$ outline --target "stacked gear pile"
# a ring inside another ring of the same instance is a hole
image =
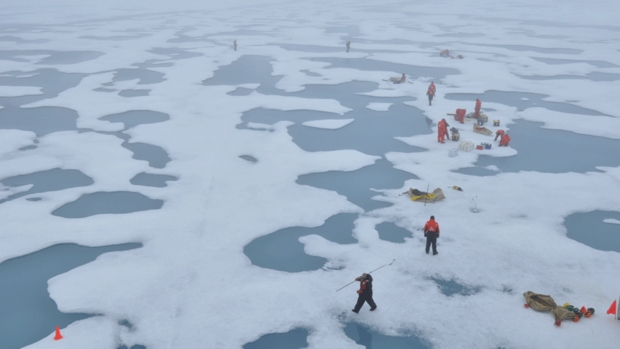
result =
[[[577,322],[583,317],[589,318],[594,314],[595,310],[594,308],[588,308],[586,309],[584,305],[580,308],[578,308],[568,303],[564,303],[563,308],[573,312],[577,315],[572,321]]]
[[[459,145],[459,150],[462,150],[468,152],[473,150],[474,149],[474,145],[472,142],[468,141],[461,141]]]
[[[423,192],[419,190],[411,188],[406,192],[402,194],[409,194],[411,201],[426,202],[433,202],[445,199],[445,196],[440,188],[435,189],[432,193]]]
[[[452,136],[451,135],[452,141],[459,141],[460,137],[460,135],[459,130],[454,127],[450,128],[450,129]]]
[[[527,308],[531,308],[538,311],[550,311],[554,316],[556,326],[560,326],[563,320],[571,320],[574,322],[578,322],[581,317],[584,316],[588,318],[594,314],[594,309],[590,308],[586,309],[584,305],[581,309],[575,307],[567,303],[562,306],[557,305],[551,296],[538,294],[528,291],[523,294],[527,303],[523,305]]]

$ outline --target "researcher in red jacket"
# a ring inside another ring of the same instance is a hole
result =
[[[499,145],[500,146],[508,146],[510,141],[510,136],[506,133],[504,133],[501,138]]]
[[[477,98],[476,100],[475,109],[475,116],[473,116],[477,119],[479,118],[480,114],[481,105],[481,101]]]
[[[501,140],[500,136],[502,138],[505,133],[505,131],[501,129],[500,129],[496,131],[496,135],[494,141],[496,141],[499,137],[500,139]]]
[[[357,314],[366,301],[370,306],[370,311],[374,311],[377,307],[372,297],[373,296],[372,283],[373,279],[370,274],[363,273],[362,275],[354,280],[360,281],[360,289],[357,291],[358,295],[358,299],[354,309],[351,310]]]
[[[447,137],[449,141],[450,138],[448,132],[448,128],[449,124],[447,122],[444,117],[438,124],[438,142],[443,143],[445,143],[444,139]]]
[[[440,229],[439,224],[435,221],[435,217],[431,216],[429,221],[427,221],[424,227],[423,231],[426,238],[426,252],[428,255],[431,245],[433,250],[433,255],[438,255],[436,244],[438,238],[440,234]]]

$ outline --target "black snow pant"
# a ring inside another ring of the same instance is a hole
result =
[[[359,294],[357,302],[353,310],[353,311],[358,312],[364,304],[366,302],[370,305],[371,309],[373,309],[377,307],[372,297],[372,292],[364,292],[360,294]]]
[[[438,234],[434,232],[427,232],[426,235],[426,253],[429,253],[429,250],[432,244],[432,249],[434,254],[438,253],[437,252],[436,241],[437,243]]]
[[[434,96],[432,94],[428,94],[429,106],[432,105],[432,101]]]

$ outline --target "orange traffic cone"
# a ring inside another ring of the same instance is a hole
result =
[[[60,332],[59,326],[56,326],[56,330],[54,340],[59,340],[63,338],[63,337]]]
[[[614,314],[615,316],[616,312],[617,304],[615,300],[614,301],[607,311],[607,314]]]

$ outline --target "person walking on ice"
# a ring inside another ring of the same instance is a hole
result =
[[[363,273],[362,275],[354,280],[360,281],[360,289],[357,291],[358,295],[358,299],[354,309],[351,310],[357,314],[366,301],[370,306],[370,311],[374,311],[377,307],[372,297],[373,296],[372,283],[373,279],[370,274]]]
[[[433,81],[432,81],[428,88],[427,93],[428,98],[429,102],[429,106],[433,105],[432,104],[432,101],[436,92],[436,87]]]
[[[426,254],[428,254],[432,244],[433,255],[438,255],[436,244],[438,237],[439,239],[440,231],[439,224],[435,221],[435,217],[431,216],[429,221],[427,221],[424,227],[423,231],[426,238]]]

